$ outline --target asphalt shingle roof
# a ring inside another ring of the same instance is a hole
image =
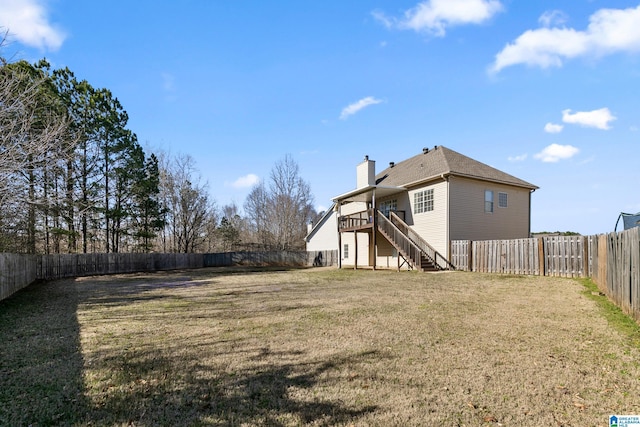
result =
[[[389,167],[376,175],[376,184],[382,186],[405,186],[436,178],[442,175],[454,175],[496,182],[533,189],[539,188],[532,184],[442,146],[437,147],[395,164],[393,167]]]

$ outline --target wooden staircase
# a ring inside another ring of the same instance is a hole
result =
[[[454,269],[453,265],[418,235],[392,211],[390,215],[389,219],[381,212],[377,210],[377,229],[397,250],[399,255],[403,258],[410,268],[414,268],[420,271],[437,271],[450,269]]]
[[[422,254],[421,257],[420,262],[421,270],[424,271],[439,271],[439,270],[433,261],[432,261]]]

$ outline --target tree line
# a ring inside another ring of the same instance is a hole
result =
[[[307,223],[317,216],[312,206],[313,200],[309,186],[301,177],[297,163],[288,154],[274,165],[268,180],[255,185],[244,204],[244,212],[235,204],[218,207],[210,195],[207,183],[203,183],[193,159],[187,155],[145,150],[128,126],[128,114],[115,95],[108,89],[93,87],[88,81],[79,79],[69,68],[55,69],[44,59],[32,64],[25,61],[10,62],[0,56],[0,252],[29,253],[148,252],[210,252],[252,249],[303,249]]]

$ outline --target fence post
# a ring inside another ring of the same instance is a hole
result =
[[[539,272],[541,276],[545,276],[546,275],[545,266],[545,256],[544,243],[543,238],[538,238],[538,245],[539,267]]]
[[[590,247],[589,243],[589,239],[586,235],[582,237],[583,247],[583,272],[582,277],[589,277],[590,270],[589,265],[590,265],[589,260],[590,259],[589,252]]]

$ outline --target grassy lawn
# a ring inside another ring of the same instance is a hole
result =
[[[207,269],[156,274],[84,278],[33,285],[0,304],[0,425],[157,426],[280,426],[303,425],[328,426],[607,426],[609,414],[640,414],[640,351],[636,327],[621,328],[608,320],[602,304],[579,281],[568,279],[485,275],[459,272],[431,274],[320,269],[280,271],[237,269]]]

